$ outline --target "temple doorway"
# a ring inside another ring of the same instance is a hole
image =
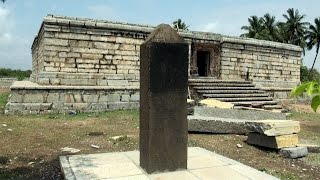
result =
[[[209,70],[210,64],[210,52],[208,51],[197,51],[197,61],[198,75],[201,76],[208,76],[210,69]]]

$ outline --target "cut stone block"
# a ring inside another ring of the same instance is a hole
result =
[[[289,147],[296,147],[298,143],[298,135],[296,134],[289,135],[275,136],[267,136],[262,134],[256,133],[249,133],[247,141],[248,144],[256,145],[258,146],[276,149],[279,149]]]
[[[307,156],[308,152],[308,151],[307,147],[294,147],[290,148],[284,148],[280,150],[280,154],[287,158],[293,158],[291,159],[299,158]]]
[[[285,120],[261,120],[259,121],[252,121],[246,122],[246,124],[249,130],[253,132],[255,132],[269,136],[275,136],[284,135],[297,134],[300,130],[300,125],[299,121]]]
[[[207,107],[219,108],[226,109],[233,109],[234,105],[231,103],[224,102],[209,98],[202,100],[198,103],[208,106]]]
[[[233,119],[223,118],[212,117],[194,116],[188,116],[188,129],[189,131],[198,132],[212,133],[225,134],[248,134],[249,132],[245,124],[246,120]]]
[[[214,108],[202,106],[195,106],[194,109],[194,115],[197,116],[215,117],[222,118],[238,119],[249,120],[265,120],[267,119],[284,120],[286,119],[286,115],[282,113],[278,113],[262,111],[248,110],[228,109]]]

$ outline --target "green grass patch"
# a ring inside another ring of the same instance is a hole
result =
[[[310,120],[308,121],[318,120],[320,123],[320,114],[318,113],[310,113],[300,112],[293,111],[289,112],[291,113],[290,119],[297,120]]]
[[[304,158],[306,159],[304,159],[307,164],[314,166],[319,166],[320,164],[320,154],[318,153],[309,153],[307,157]]]
[[[74,115],[71,115],[67,113],[61,114],[51,114],[39,116],[37,115],[30,115],[30,117],[33,117],[38,119],[49,120],[55,120],[53,119],[61,120],[80,121],[89,120],[87,119],[97,118],[102,119],[100,118],[115,119],[126,119],[131,118],[129,119],[134,119],[138,120],[139,118],[139,111],[137,110],[115,110],[117,111],[113,111],[94,113],[78,113]]]
[[[10,92],[3,92],[5,93],[0,93],[0,113],[3,113],[4,111],[5,106],[8,100],[8,98],[10,94]]]

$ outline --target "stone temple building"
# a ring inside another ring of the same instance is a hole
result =
[[[6,109],[7,113],[58,113],[76,110],[83,112],[97,112],[116,109],[130,109],[139,107],[139,66],[140,46],[154,28],[153,26],[71,17],[49,15],[44,18],[39,31],[32,45],[32,73],[30,81],[15,82],[11,87],[11,94]],[[202,93],[203,97],[216,97],[228,101],[225,98],[238,98],[229,102],[246,102],[242,105],[247,105],[255,101],[261,103],[270,101],[269,105],[275,105],[271,98],[280,99],[286,98],[289,90],[300,82],[300,66],[302,49],[297,46],[273,42],[237,37],[231,37],[213,33],[189,31],[178,31],[189,45],[189,70],[190,86],[194,93]],[[219,89],[218,95],[213,94]]]

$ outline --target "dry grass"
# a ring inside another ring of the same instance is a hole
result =
[[[0,153],[12,161],[4,167],[10,170],[17,168],[30,168],[42,162],[51,162],[56,160],[61,153],[60,149],[64,147],[70,147],[80,149],[82,154],[117,151],[124,151],[137,149],[138,145],[138,111],[118,111],[96,114],[81,114],[72,116],[66,115],[30,116],[4,116],[0,117],[0,124],[5,124],[8,126],[0,128],[0,134],[1,138],[0,145]],[[129,137],[123,141],[117,142],[110,141],[111,136],[126,135]],[[40,172],[34,172],[34,178],[41,177]],[[100,146],[100,149],[94,149],[90,146],[92,144]],[[12,132],[7,130],[12,128]],[[31,165],[28,163],[35,163]]]
[[[138,149],[138,123],[139,115],[137,110],[131,111],[120,111],[92,114],[79,114],[72,116],[59,114],[35,116],[0,116],[0,179],[62,179],[58,158],[62,154],[60,150],[63,147],[70,147],[80,149],[82,154],[118,151],[125,151]],[[255,168],[277,176],[283,179],[315,179],[319,178],[320,170],[319,154],[313,154],[307,158],[296,160],[285,159],[279,156],[276,151],[262,149],[245,144],[246,136],[203,134],[189,134],[189,146],[199,146],[239,161],[245,164]],[[311,143],[319,143],[320,114],[310,113],[302,114],[294,111],[292,118],[301,121],[302,132],[299,135],[302,140]],[[129,137],[121,141],[111,141],[110,136],[126,135]],[[0,102],[4,103],[6,94],[0,95]],[[100,149],[95,149],[90,146],[92,144],[100,146]],[[244,148],[237,148],[235,144],[242,144]],[[6,123],[6,127],[1,125]],[[12,132],[7,130],[12,128]],[[302,169],[307,169],[307,171],[302,171]]]

